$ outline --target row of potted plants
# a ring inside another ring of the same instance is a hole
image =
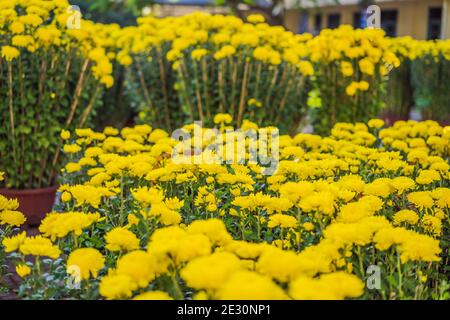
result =
[[[69,29],[67,23],[73,17],[67,0],[41,2],[12,0],[0,3],[0,36],[2,40],[0,63],[0,166],[8,178],[0,191],[5,196],[18,198],[29,224],[37,224],[53,203],[60,168],[65,161],[62,146],[65,130],[93,126],[119,113],[116,102],[124,97],[127,109],[132,108],[138,112],[137,121],[155,124],[166,129],[174,129],[196,119],[212,125],[214,113],[227,111],[238,126],[246,119],[265,125],[276,125],[283,132],[296,132],[307,114],[311,116],[315,132],[326,133],[339,121],[365,121],[379,113],[383,107],[389,69],[398,67],[402,61],[424,56],[448,58],[448,41],[437,44],[414,42],[416,57],[401,54],[406,44],[397,45],[380,30],[354,30],[347,26],[332,30],[324,30],[319,36],[295,35],[279,27],[269,27],[260,15],[251,15],[246,23],[236,17],[196,13],[182,17],[157,19],[153,17],[139,18],[136,26],[122,28],[114,24],[98,24],[81,19],[81,29]],[[114,92],[114,98],[104,92]]]

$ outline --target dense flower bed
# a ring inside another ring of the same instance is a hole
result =
[[[276,174],[264,175],[259,164],[205,164],[177,163],[171,156],[178,143],[167,132],[144,125],[118,130],[107,127],[102,133],[84,129],[61,133],[66,142],[64,149],[71,159],[64,169],[59,213],[51,213],[41,223],[39,236],[31,237],[15,232],[3,237],[3,253],[17,265],[17,272],[23,279],[19,293],[30,298],[183,299],[341,299],[348,298],[404,299],[449,298],[448,274],[445,269],[449,258],[448,252],[450,192],[449,149],[450,131],[434,122],[397,122],[393,127],[383,128],[383,121],[374,119],[365,124],[338,123],[327,137],[305,134],[279,136],[280,160]],[[10,229],[24,222],[19,213],[11,214],[15,203],[0,200],[0,221]],[[215,117],[217,128],[224,132],[231,117],[223,114]],[[205,155],[194,144],[195,156],[180,156],[189,160]],[[201,129],[207,142],[211,142],[211,129]],[[378,267],[380,278],[373,280],[371,270]],[[257,124],[245,121],[246,128],[257,128]],[[195,125],[184,126],[185,132],[193,132]]]

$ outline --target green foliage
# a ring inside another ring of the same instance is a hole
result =
[[[172,64],[166,59],[166,54],[169,49],[167,44],[159,50],[153,48],[145,55],[134,56],[134,62],[126,71],[125,89],[125,94],[130,103],[130,106],[139,113],[138,122],[149,123],[156,126],[168,129],[172,129],[184,123],[187,115],[181,108],[175,87],[176,87],[176,75],[171,68]]]
[[[450,61],[441,56],[434,58],[426,55],[425,57],[412,61],[411,65],[412,75],[411,80],[414,90],[414,96],[415,104],[421,111],[425,119],[430,119],[446,123],[450,123],[450,98],[448,80],[450,77]]]
[[[117,1],[105,0],[86,0],[87,3],[90,4],[90,10],[97,10],[101,12],[105,13],[112,10],[126,12],[131,12],[136,15],[140,15],[142,8],[146,6],[154,4],[154,0],[121,0]]]
[[[386,84],[388,78],[376,72],[374,76],[368,77],[363,75],[357,68],[357,63],[352,63],[355,73],[351,79],[343,76],[339,69],[339,61],[334,61],[327,64],[319,63],[315,65],[316,74],[312,81],[315,87],[320,93],[322,103],[321,107],[311,109],[312,123],[314,127],[314,132],[318,134],[324,135],[328,134],[333,126],[338,122],[366,122],[372,118],[376,117],[385,106]],[[357,91],[355,95],[349,96],[346,92],[346,88],[353,81],[367,81],[370,88],[366,91]]]
[[[394,69],[390,72],[387,86],[386,103],[386,109],[382,111],[385,115],[397,119],[408,119],[413,102],[413,90],[411,84],[411,62],[405,59],[398,68]]]
[[[73,0],[69,2],[73,5],[76,5],[80,7],[82,14],[84,19],[90,20],[95,22],[106,23],[116,23],[122,26],[134,25],[136,22],[136,16],[140,14],[140,10],[137,6],[133,9],[126,6],[126,3],[114,1],[104,0]]]
[[[193,113],[193,119],[188,120],[201,119],[208,125],[212,125],[212,116],[217,113],[230,113],[238,126],[245,119],[255,122],[264,126],[271,125],[277,125],[282,133],[295,132],[301,119],[306,115],[306,91],[305,77],[294,67],[284,62],[279,65],[273,65],[239,56],[217,61],[211,56],[206,56],[200,62],[190,58],[191,54],[185,55],[181,68],[178,71],[179,94],[183,107]]]
[[[132,101],[130,101],[131,95],[127,95],[126,68],[115,61],[112,61],[113,67],[113,71],[114,83],[112,87],[107,89],[104,89],[101,98],[101,102],[98,108],[92,111],[92,126],[96,129],[101,131],[107,126],[111,126],[121,128],[132,122],[135,113],[133,108],[131,108]]]
[[[138,122],[149,123],[170,130],[177,128],[195,120],[201,120],[207,125],[212,125],[214,115],[218,113],[228,113],[232,115],[235,123],[239,124],[245,119],[264,125],[278,125],[281,132],[296,132],[300,122],[304,118],[306,111],[307,89],[310,85],[306,78],[287,62],[276,66],[239,56],[230,57],[218,61],[208,55],[199,60],[192,59],[190,51],[186,53],[177,70],[173,70],[173,64],[165,58],[169,47],[164,47],[160,50],[154,49],[147,54],[134,57],[134,63],[127,71],[127,93],[132,105],[139,113]]]
[[[89,111],[98,107],[98,97],[102,89],[91,74],[88,62],[80,57],[75,50],[68,53],[62,48],[40,49],[33,53],[25,52],[18,58],[10,62],[0,60],[0,167],[6,173],[7,187],[16,189],[48,187],[55,184],[61,161],[60,153],[61,141],[59,134],[62,129],[89,125]]]

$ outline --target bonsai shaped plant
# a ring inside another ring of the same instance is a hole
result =
[[[105,48],[100,45],[99,36],[102,26],[81,19],[81,14],[77,11],[73,11],[66,0],[34,2],[12,0],[0,3],[0,167],[7,177],[0,193],[9,198],[17,198],[20,205],[19,210],[26,214],[28,224],[37,224],[47,212],[51,210],[55,197],[58,173],[63,156],[60,151],[62,143],[60,135],[61,130],[67,128],[82,127],[89,123],[92,114],[99,105],[99,99],[104,86],[110,87],[113,83],[112,66]]]

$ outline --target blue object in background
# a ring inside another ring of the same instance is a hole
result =
[[[300,13],[300,19],[298,32],[301,34],[301,33],[305,33],[309,32],[308,23],[308,19],[309,17],[308,12],[305,11]]]
[[[359,24],[359,28],[361,28],[362,29],[367,27],[367,21],[368,15],[366,10],[362,10],[361,13]]]

